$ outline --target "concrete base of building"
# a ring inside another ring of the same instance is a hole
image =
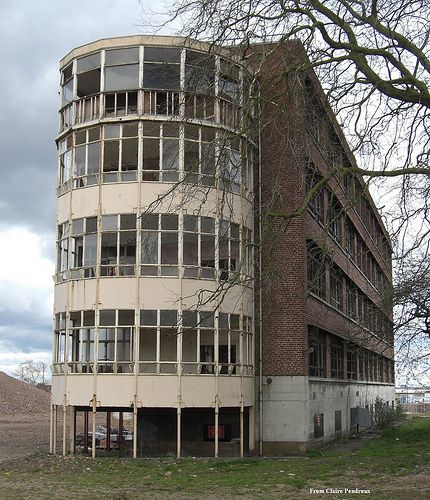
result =
[[[302,442],[282,441],[277,442],[271,441],[263,441],[263,456],[300,456],[305,454],[307,449],[307,443]]]

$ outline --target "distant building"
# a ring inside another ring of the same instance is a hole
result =
[[[356,426],[354,407],[371,407],[377,394],[390,402],[394,400],[392,316],[389,294],[391,287],[391,250],[388,235],[362,180],[347,170],[355,163],[315,76],[285,78],[285,69],[303,54],[299,45],[291,44],[273,50],[273,46],[252,46],[243,58],[230,49],[173,37],[134,36],[102,40],[74,49],[60,62],[61,84],[57,225],[57,255],[52,402],[51,450],[56,452],[58,410],[63,416],[63,453],[74,451],[78,442],[95,456],[97,448],[125,447],[131,437],[133,457],[169,453],[187,455],[295,454]],[[256,103],[253,76],[263,52],[266,56],[257,82],[261,98]],[[306,195],[311,199],[307,207],[287,222],[285,216],[303,205]],[[133,430],[123,431],[123,417],[133,414]],[[107,416],[101,438],[97,416]],[[341,173],[330,175],[331,166],[343,166]],[[113,415],[118,415],[118,429],[111,429]]]

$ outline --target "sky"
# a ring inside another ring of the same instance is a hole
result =
[[[55,256],[55,210],[57,162],[54,139],[58,131],[59,80],[58,61],[74,47],[102,38],[145,33],[141,27],[144,16],[141,5],[159,11],[157,1],[143,0],[85,0],[15,0],[11,2],[0,0],[0,56],[1,64],[0,85],[2,100],[0,115],[0,166],[2,177],[0,184],[0,370],[10,374],[24,361],[29,359],[50,364],[51,360],[54,262]]]

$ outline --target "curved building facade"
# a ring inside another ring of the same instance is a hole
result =
[[[102,40],[74,49],[60,63],[61,82],[60,125],[58,143],[57,266],[55,276],[51,450],[57,452],[57,438],[61,433],[63,454],[78,448],[94,455],[116,450],[133,457],[166,454],[181,456],[243,456],[258,447],[259,454],[301,453],[334,437],[356,432],[370,423],[377,396],[394,406],[394,360],[391,299],[392,279],[390,238],[363,179],[354,172],[355,161],[314,72],[296,72],[307,61],[302,46],[297,42],[227,48],[176,37],[134,36]]]
[[[253,230],[252,178],[254,147],[252,139],[237,131],[248,88],[246,69],[201,43],[187,44],[180,38],[135,36],[98,41],[73,50],[60,62],[61,80],[60,131],[58,137],[57,267],[55,277],[55,323],[54,330],[52,447],[55,451],[59,411],[63,418],[63,451],[76,446],[77,427],[83,419],[84,447],[94,452],[111,440],[110,418],[129,419],[133,457],[174,451],[181,454],[242,454],[253,447],[254,369],[252,252]],[[101,415],[106,415],[103,440],[96,439]]]

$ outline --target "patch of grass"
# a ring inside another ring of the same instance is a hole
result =
[[[212,496],[219,497],[239,495],[257,498],[299,497],[311,487],[357,486],[357,481],[364,487],[369,484],[383,499],[392,480],[405,475],[422,471],[430,464],[430,419],[415,418],[397,427],[384,431],[381,436],[370,441],[354,452],[336,452],[335,447],[329,450],[311,451],[307,457],[274,459],[267,458],[231,459],[142,459],[98,458],[94,460],[84,456],[68,457],[37,455],[24,459],[9,462],[0,466],[0,498],[64,498],[67,491],[67,497],[116,499],[141,498],[172,496],[182,498]],[[385,479],[379,484],[380,476]]]

